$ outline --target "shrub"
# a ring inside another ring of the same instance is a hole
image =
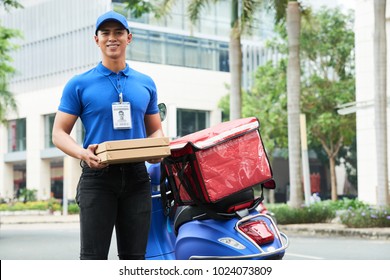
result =
[[[371,227],[390,227],[390,207],[375,208],[371,207],[360,207],[362,208],[355,209],[351,208],[343,212],[340,216],[341,222],[348,227],[362,228]]]
[[[14,211],[33,210],[47,210],[47,202],[45,201],[35,201],[33,202],[29,201],[25,203],[23,202],[18,202],[7,204],[0,204],[0,211]]]
[[[333,208],[328,205],[321,202],[317,202],[308,206],[304,206],[300,208],[293,208],[285,204],[281,204],[267,205],[268,210],[274,213],[276,220],[279,224],[291,224],[314,223],[323,223],[329,221],[335,217],[335,212]]]
[[[20,190],[20,198],[22,198],[24,203],[31,201],[35,201],[37,200],[36,197],[37,190],[35,189],[30,189],[24,188]]]
[[[378,208],[373,207],[357,199],[353,199],[343,198],[345,199],[335,201],[327,200],[314,203],[307,207],[306,206],[296,209],[284,204],[277,204],[267,205],[268,210],[274,213],[276,220],[279,224],[291,224],[314,223],[319,223],[328,222],[339,215],[341,223],[349,227],[359,228],[372,227],[390,227],[390,206],[386,207]]]
[[[71,214],[78,214],[79,212],[79,207],[76,203],[72,203],[68,205],[68,213]]]
[[[360,209],[364,208],[368,208],[371,206],[370,205],[361,201],[357,199],[354,199],[344,198],[336,201],[328,200],[327,200],[320,202],[322,203],[333,209],[334,211],[343,210]]]

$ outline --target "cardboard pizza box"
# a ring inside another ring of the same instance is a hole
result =
[[[169,146],[170,141],[168,137],[158,137],[156,138],[149,138],[135,139],[125,140],[107,141],[99,144],[98,147],[95,152],[97,154],[108,151],[128,149],[151,147]]]
[[[152,159],[164,158],[170,155],[169,138],[167,137],[163,137],[161,138],[153,138],[135,139],[127,140],[109,141],[99,144],[97,150],[96,148],[96,153],[103,163],[113,164],[146,161]]]

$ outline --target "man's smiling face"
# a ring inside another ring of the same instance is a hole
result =
[[[95,38],[96,43],[101,49],[103,56],[108,58],[115,59],[125,59],[126,49],[127,45],[131,42],[132,34],[127,32],[127,31],[119,22],[115,21],[109,21],[102,24],[99,29]]]

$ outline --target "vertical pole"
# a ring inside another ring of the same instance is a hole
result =
[[[306,125],[306,118],[305,114],[300,114],[300,120],[301,142],[302,164],[303,177],[304,187],[305,205],[308,206],[310,205],[311,188],[310,177],[309,159],[308,154],[307,140]]]
[[[379,206],[386,206],[389,202],[388,166],[387,132],[387,63],[386,40],[386,0],[378,0],[374,2],[374,45],[375,91],[374,103],[375,119],[376,148],[377,168],[377,191],[376,204]]]

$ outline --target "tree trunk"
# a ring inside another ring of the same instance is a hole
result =
[[[302,183],[301,152],[300,141],[300,76],[300,60],[299,56],[300,32],[300,12],[299,3],[295,2],[289,2],[287,8],[287,24],[288,44],[289,52],[287,74],[288,122],[288,139],[289,161],[290,193],[290,206],[297,208],[303,204]]]
[[[241,98],[242,70],[242,60],[241,37],[240,22],[238,14],[238,0],[232,0],[232,17],[230,38],[229,51],[229,63],[231,79],[230,109],[230,120],[238,119],[241,118],[242,96]]]
[[[332,201],[336,201],[338,197],[337,194],[337,181],[336,170],[335,157],[333,157],[329,156],[329,163],[331,182],[331,199]]]
[[[374,73],[375,95],[374,99],[375,119],[376,148],[377,166],[377,206],[385,206],[389,204],[388,168],[387,151],[387,109],[386,70],[387,64],[386,41],[386,19],[385,15],[386,7],[386,0],[378,0],[374,2],[374,54]]]

